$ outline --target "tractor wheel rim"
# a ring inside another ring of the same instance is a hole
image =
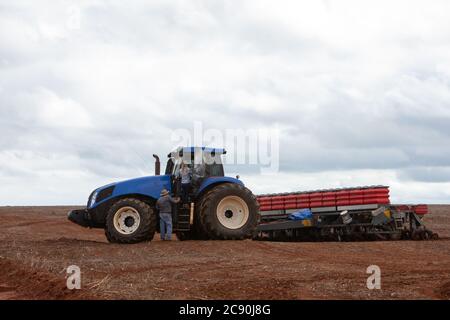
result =
[[[227,196],[220,201],[217,207],[216,214],[219,221],[225,228],[232,229],[238,229],[244,226],[247,222],[249,218],[249,209],[247,203],[241,198],[237,196]]]
[[[131,207],[122,207],[115,213],[114,218],[114,226],[117,231],[122,234],[127,235],[134,233],[138,228],[140,224],[140,216],[138,212],[135,208]]]

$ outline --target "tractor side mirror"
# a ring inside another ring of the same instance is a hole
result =
[[[159,157],[155,154],[153,154],[153,156],[155,159],[155,176],[159,176],[160,174],[160,161]]]

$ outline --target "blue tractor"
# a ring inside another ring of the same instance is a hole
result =
[[[188,203],[173,205],[174,230],[179,240],[202,239],[237,240],[251,237],[259,220],[259,205],[254,195],[238,178],[224,177],[224,172],[221,156],[227,152],[223,149],[200,147],[180,147],[169,154],[165,174],[160,174],[160,158],[155,154],[155,176],[144,177],[111,184],[98,188],[90,194],[86,210],[71,210],[68,215],[69,220],[84,227],[105,229],[107,240],[114,243],[134,243],[152,240],[159,227],[159,216],[154,205],[161,194],[162,189],[167,189],[173,196],[178,196],[180,192],[180,183],[177,175],[183,162],[191,168],[193,187]]]

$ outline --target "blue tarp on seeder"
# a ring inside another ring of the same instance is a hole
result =
[[[293,220],[304,220],[311,219],[312,217],[312,213],[310,209],[303,209],[293,213],[288,216],[288,219]]]

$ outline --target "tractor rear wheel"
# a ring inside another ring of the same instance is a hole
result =
[[[111,205],[108,211],[106,219],[105,235],[106,235],[108,241],[114,243],[127,243],[125,244],[135,243],[152,240],[156,231],[156,216],[152,208],[146,203],[134,198],[128,198],[124,199],[121,199]]]
[[[199,230],[209,238],[213,239],[228,240],[237,240],[252,237],[258,221],[259,204],[251,191],[242,185],[229,183],[225,183],[213,188],[203,196],[198,206]]]

